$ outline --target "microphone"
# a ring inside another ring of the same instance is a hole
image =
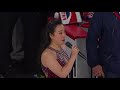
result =
[[[87,59],[84,54],[83,54],[80,52],[77,54],[85,60],[87,60]],[[65,45],[71,49],[72,48],[72,44],[69,42],[64,43],[67,44]]]

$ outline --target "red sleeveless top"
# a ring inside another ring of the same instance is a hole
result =
[[[56,52],[57,60],[59,64],[63,67],[65,66],[66,62],[65,61],[65,57],[68,61],[69,58],[67,54],[62,48],[59,50],[55,50],[54,48],[50,47],[47,48],[55,52]],[[45,67],[42,65],[42,69],[47,79],[48,78],[61,78],[59,77],[52,72],[49,68]]]

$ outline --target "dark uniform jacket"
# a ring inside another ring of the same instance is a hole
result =
[[[87,59],[88,64],[91,68],[99,64],[103,66],[107,72],[108,71],[110,70],[111,72],[118,73],[120,74],[120,21],[115,15],[113,12],[95,12],[93,17],[90,22],[90,28],[88,30],[88,36],[86,42],[87,55],[88,61]]]

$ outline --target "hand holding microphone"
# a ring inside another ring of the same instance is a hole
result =
[[[71,51],[71,56],[73,57],[77,57],[77,56],[79,52],[79,48],[76,46],[72,46]]]
[[[88,60],[87,59],[84,54],[82,54],[79,50],[78,55],[84,59],[84,60]],[[72,44],[69,42],[64,43],[66,44],[66,46],[72,49]]]

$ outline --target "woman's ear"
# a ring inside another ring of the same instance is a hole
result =
[[[49,35],[52,40],[53,36],[53,35],[50,33]]]

